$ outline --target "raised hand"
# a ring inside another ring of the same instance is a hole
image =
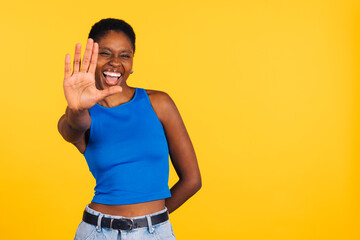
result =
[[[98,90],[95,85],[95,71],[97,62],[98,52],[98,43],[94,43],[94,41],[89,38],[87,44],[82,63],[81,62],[81,45],[77,44],[75,48],[75,52],[73,68],[73,72],[71,75],[71,61],[70,54],[67,54],[65,58],[65,75],[63,84],[65,96],[69,108],[75,111],[79,111],[91,108],[93,106],[104,98],[113,94],[121,92],[122,88],[119,86],[115,86],[107,88],[104,90]]]

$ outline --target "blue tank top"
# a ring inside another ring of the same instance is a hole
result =
[[[169,151],[163,127],[154,110],[145,89],[140,88],[136,88],[134,96],[129,102],[110,108],[104,107],[98,104],[89,109],[91,120],[90,135],[86,150],[84,154],[90,171],[96,180],[95,195],[92,201],[98,203],[112,205],[121,205],[138,203],[167,198],[171,196],[168,185],[169,171]]]

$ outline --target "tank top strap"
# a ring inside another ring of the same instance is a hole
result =
[[[142,102],[146,104],[141,106],[144,107],[145,107],[152,110],[150,111],[152,112],[154,111],[149,97],[145,89],[141,88],[137,88],[137,92],[136,101],[138,102]]]
[[[145,89],[143,88],[137,88],[138,93],[138,97],[141,98],[148,98],[148,95]]]
[[[136,88],[136,92],[134,98],[136,97],[137,98],[133,100],[135,101],[138,101],[142,99],[146,98],[146,90],[142,88]]]

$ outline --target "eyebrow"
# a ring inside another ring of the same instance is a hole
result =
[[[103,49],[107,50],[112,51],[112,49],[107,47],[99,47],[99,49]],[[131,50],[124,50],[120,52],[124,52],[133,53],[133,51]]]

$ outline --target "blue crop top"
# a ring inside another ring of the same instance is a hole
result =
[[[91,119],[90,136],[84,156],[86,159],[89,169],[96,180],[95,193],[92,202],[111,205],[121,205],[138,203],[167,198],[171,196],[168,185],[169,171],[169,152],[166,137],[161,123],[152,107],[151,103],[145,89],[140,88],[136,88],[134,96],[129,102],[110,108],[104,107],[98,104],[89,109]]]

